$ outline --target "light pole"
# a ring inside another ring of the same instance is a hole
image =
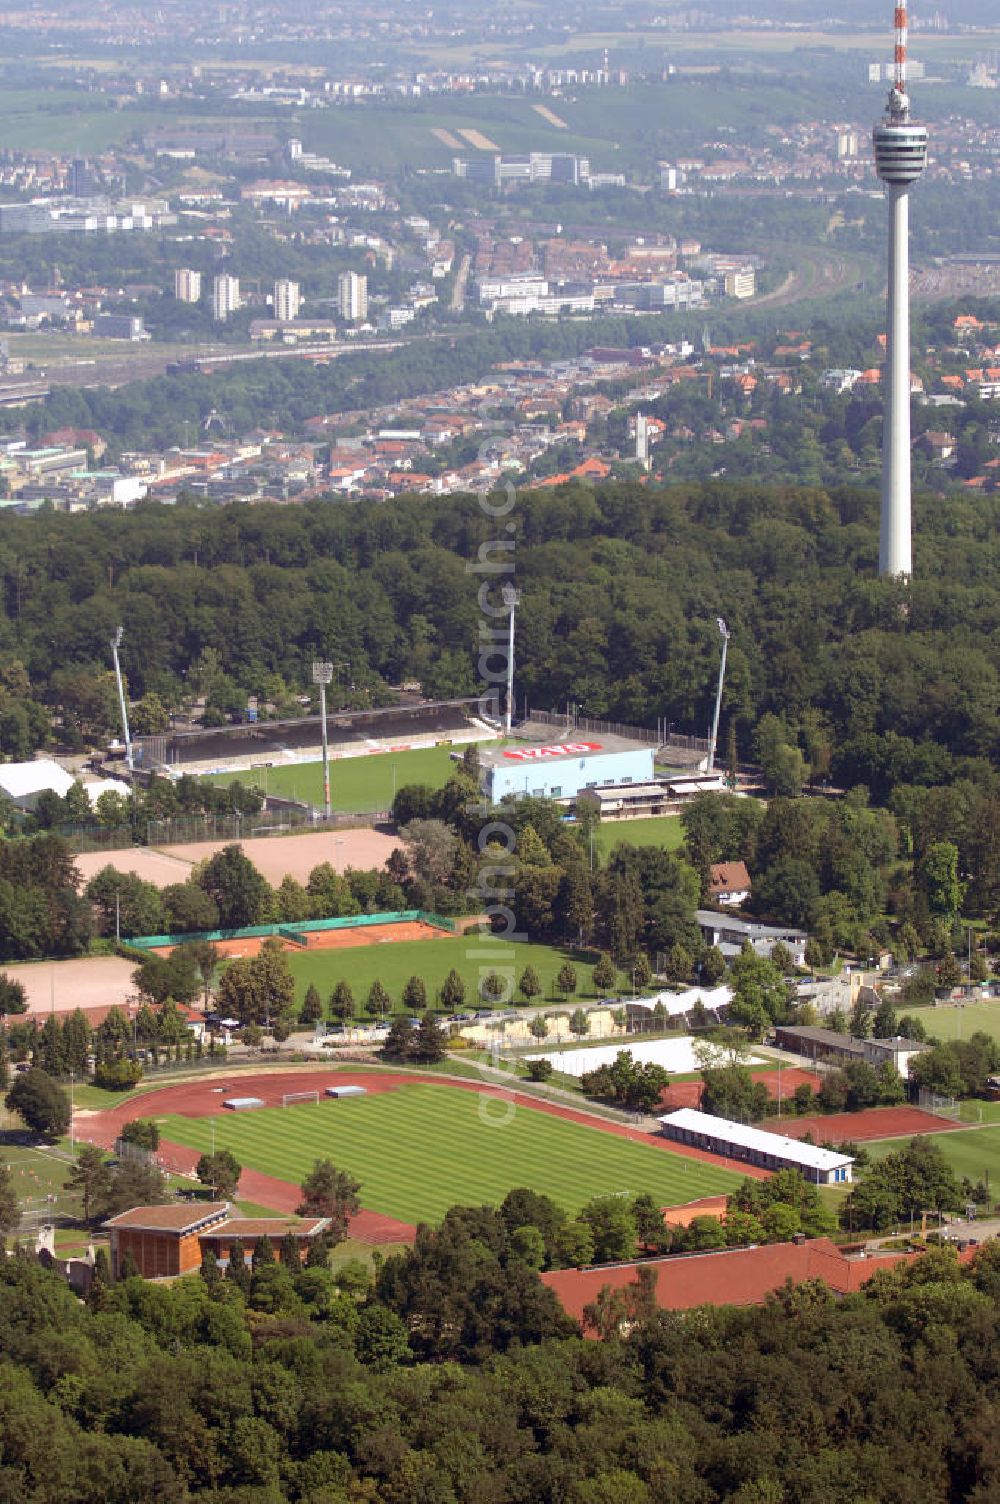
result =
[[[319,685],[322,740],[323,784],[324,788],[324,812],[327,822],[331,816],[331,805],[326,695],[326,686],[333,680],[333,662],[316,660],[312,665],[312,681]]]
[[[502,594],[503,600],[510,613],[509,626],[507,689],[506,706],[505,731],[507,736],[511,735],[513,699],[514,654],[515,613],[520,601],[520,592],[508,581],[503,587]]]
[[[75,1075],[72,1069],[70,1071],[70,1087],[71,1113],[69,1127],[69,1138],[71,1152],[74,1147],[74,1121],[73,1117],[74,1111],[74,1093]]]
[[[710,774],[714,768],[715,757],[724,681],[730,632],[724,619],[720,616],[716,620],[722,640],[721,656],[707,770]]]
[[[123,626],[119,625],[115,636],[110,642],[116,678],[128,770],[131,779],[134,772],[133,752],[129,727],[126,701],[120,664],[119,652],[123,637]]]

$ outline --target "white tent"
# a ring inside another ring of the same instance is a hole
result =
[[[73,777],[55,761],[43,758],[24,762],[0,764],[0,788],[17,807],[24,810],[33,810],[42,792],[51,791],[63,798],[74,783]]]

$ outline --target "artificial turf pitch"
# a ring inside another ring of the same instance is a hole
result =
[[[595,1195],[651,1193],[662,1206],[734,1190],[741,1177],[715,1166],[546,1114],[525,1105],[461,1089],[420,1084],[359,1098],[214,1116],[215,1148],[229,1148],[242,1165],[299,1185],[318,1158],[327,1157],[360,1180],[363,1206],[409,1223],[439,1220],[451,1205],[498,1204],[511,1188],[524,1186],[548,1195],[571,1214]],[[213,1125],[208,1119],[171,1116],[160,1123],[163,1138],[203,1152],[211,1151]]]

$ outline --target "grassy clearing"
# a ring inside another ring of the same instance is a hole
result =
[[[740,1180],[736,1175],[655,1147],[639,1144],[527,1108],[494,1101],[490,1106],[477,1094],[417,1084],[371,1098],[265,1110],[214,1119],[216,1146],[230,1148],[242,1164],[299,1184],[318,1157],[328,1156],[358,1177],[364,1206],[408,1222],[440,1218],[454,1204],[498,1203],[512,1187],[527,1186],[552,1197],[569,1212],[575,1212],[594,1195],[651,1192],[665,1205],[733,1189]],[[210,1147],[212,1130],[207,1119],[169,1118],[163,1132],[168,1139],[205,1152]]]
[[[450,747],[434,747],[399,753],[388,752],[330,761],[331,801],[334,809],[351,812],[390,808],[396,789],[408,784],[424,784],[436,789],[444,785],[456,766]],[[317,761],[210,776],[209,781],[224,785],[237,781],[259,787],[266,792],[321,806],[323,802],[322,761]]]
[[[616,845],[625,844],[637,847],[661,846],[671,851],[678,850],[683,841],[684,829],[679,816],[663,816],[599,824],[595,829],[594,848],[602,859],[606,859]]]
[[[482,977],[495,969],[502,974],[512,966],[516,980],[528,964],[534,967],[543,989],[543,996],[534,1002],[568,1001],[555,993],[553,985],[557,972],[567,960],[577,967],[579,996],[589,996],[591,966],[598,960],[598,953],[529,943],[507,943],[501,939],[481,938],[476,932],[467,935],[312,952],[295,950],[287,954],[296,982],[296,997],[300,1002],[311,982],[325,1001],[341,979],[350,982],[359,1012],[374,980],[380,979],[397,1006],[406,983],[413,974],[424,978],[431,1001],[453,967],[466,984],[465,1008],[480,1007],[477,988]]]

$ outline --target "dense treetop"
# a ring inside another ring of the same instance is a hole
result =
[[[811,763],[833,746],[833,778],[883,794],[896,783],[938,783],[990,756],[998,740],[1000,594],[993,585],[998,553],[993,500],[978,496],[917,508],[916,577],[909,591],[875,579],[877,497],[869,493],[714,483],[657,489],[626,485],[521,493],[513,512],[516,575],[524,596],[520,620],[518,691],[537,707],[575,701],[591,713],[650,723],[659,715],[688,732],[706,733],[718,658],[717,613],[724,614],[733,632],[724,712],[737,723],[741,751],[751,751],[753,730],[768,713]],[[79,709],[84,674],[92,686],[108,671],[106,643],[119,620],[126,624],[126,668],[133,696],[155,691],[169,704],[182,698],[181,676],[222,675],[249,692],[308,682],[308,665],[317,655],[348,659],[359,684],[419,677],[433,696],[477,689],[478,582],[465,566],[500,529],[471,497],[348,506],[320,500],[296,509],[243,505],[217,512],[144,506],[127,516],[4,518],[0,524],[0,650],[25,665],[30,683],[9,682],[6,702],[60,708],[82,725],[113,719],[113,700]]]

